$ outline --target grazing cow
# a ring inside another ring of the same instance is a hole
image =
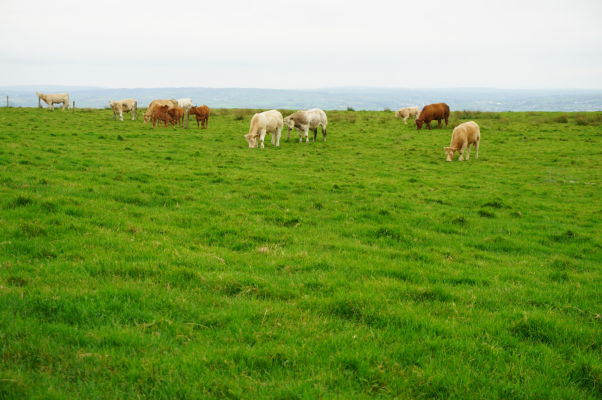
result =
[[[444,103],[436,103],[434,104],[426,105],[422,110],[419,116],[415,121],[418,131],[422,128],[423,123],[426,123],[426,125],[429,130],[431,129],[430,122],[434,120],[438,120],[438,128],[441,128],[441,120],[444,119],[447,128],[448,123],[448,119],[450,114],[449,106]]]
[[[200,127],[203,129],[207,129],[208,121],[210,113],[210,110],[208,106],[204,105],[196,107],[192,107],[189,112],[191,115],[195,115],[197,123],[197,129],[199,126],[199,121],[200,123]]]
[[[272,133],[272,145],[279,146],[282,128],[283,128],[283,118],[281,113],[275,109],[263,112],[254,114],[251,120],[250,125],[249,133],[244,136],[248,143],[249,148],[256,148],[258,145],[257,140],[259,137],[260,143],[260,147],[264,149],[264,140],[266,133]]]
[[[144,123],[148,123],[151,119],[151,115],[155,108],[156,108],[160,106],[167,105],[169,109],[173,108],[178,106],[177,100],[157,99],[159,100],[153,100],[149,105],[144,115]]]
[[[36,91],[36,95],[42,100],[49,105],[49,109],[54,111],[54,104],[58,104],[62,103],[62,109],[69,108],[69,93],[47,94],[43,94]]]
[[[182,107],[175,107],[167,110],[172,119],[172,123],[175,125],[178,124],[183,127],[183,122],[185,113],[185,109]]]
[[[326,114],[323,110],[316,108],[312,109],[298,111],[284,118],[283,122],[288,128],[288,132],[287,141],[290,141],[290,131],[295,128],[299,131],[299,142],[302,142],[303,134],[307,142],[309,142],[308,132],[311,128],[314,134],[313,142],[315,142],[317,137],[318,129],[321,126],[324,141],[326,140],[327,130],[327,118]]]
[[[172,117],[169,113],[169,105],[160,105],[153,108],[150,118],[152,122],[153,128],[155,127],[157,122],[160,121],[164,122],[166,129],[169,123],[175,123]]]
[[[416,118],[417,118],[420,112],[420,111],[419,107],[413,106],[415,107],[407,107],[400,109],[399,110],[395,112],[395,116],[399,118],[403,118],[404,122],[404,124],[407,124],[407,119],[411,117]]]
[[[470,154],[470,147],[471,143],[476,149],[476,154],[475,158],[478,159],[478,155],[480,139],[480,129],[478,124],[473,121],[469,121],[461,124],[454,128],[452,134],[450,145],[449,147],[444,147],[447,157],[446,161],[452,161],[456,150],[460,155],[458,161],[469,160]],[[464,153],[466,150],[466,156],[464,159]]]
[[[114,114],[113,119],[115,120],[118,114],[120,121],[123,121],[123,112],[131,112],[131,120],[135,120],[137,116],[137,100],[129,98],[131,99],[116,100],[118,101],[109,100],[109,105],[112,109]]]

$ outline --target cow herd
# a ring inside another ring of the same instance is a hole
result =
[[[244,136],[249,148],[264,148],[264,142],[266,134],[272,134],[271,144],[279,147],[283,128],[286,126],[288,131],[287,140],[290,140],[290,130],[298,129],[300,143],[304,140],[309,143],[309,131],[313,131],[313,142],[317,140],[318,128],[321,128],[323,141],[326,141],[328,120],[325,112],[318,108],[299,110],[285,117],[277,110],[270,110],[254,114],[250,122],[249,132]],[[158,124],[162,124],[167,128],[170,124],[182,126],[185,118],[193,114],[196,118],[198,128],[207,129],[210,110],[206,105],[196,107],[188,97],[183,99],[165,99],[153,100],[149,105],[143,117],[145,123],[152,123],[153,129]],[[444,148],[447,161],[452,161],[457,151],[460,161],[469,160],[471,144],[475,149],[475,158],[478,158],[480,139],[480,128],[473,120],[458,125],[453,129],[450,145]],[[425,125],[430,130],[432,121],[437,121],[439,129],[444,119],[447,128],[450,114],[449,106],[444,103],[435,103],[424,106],[421,111],[419,107],[406,107],[395,112],[395,116],[402,119],[406,125],[408,118],[415,118],[416,127],[419,131]],[[109,105],[113,112],[113,119],[123,121],[123,112],[130,112],[132,121],[137,118],[137,101],[134,99],[110,100]],[[39,99],[47,103],[50,109],[54,110],[54,104],[62,104],[62,108],[69,108],[69,97],[68,93],[54,94],[36,93]]]

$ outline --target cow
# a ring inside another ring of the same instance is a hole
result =
[[[279,146],[280,142],[281,133],[283,126],[283,118],[281,113],[275,109],[263,112],[254,114],[251,120],[250,125],[249,133],[244,136],[248,143],[249,148],[254,148],[258,147],[257,139],[259,139],[261,148],[264,148],[264,140],[266,133],[272,133],[272,137],[271,141],[274,146]]]
[[[189,109],[193,106],[192,101],[192,99],[188,98],[184,98],[175,100],[178,104],[178,106],[184,108],[185,110]]]
[[[174,121],[172,117],[169,113],[169,105],[165,104],[166,105],[159,105],[153,108],[150,118],[152,123],[154,129],[158,121],[164,122],[166,129],[169,123],[173,123]]]
[[[175,125],[178,124],[183,127],[183,122],[185,113],[185,109],[182,107],[175,107],[167,110],[168,113],[171,117],[173,121],[171,122]]]
[[[131,120],[136,120],[137,114],[137,100],[129,98],[131,99],[116,100],[118,101],[109,100],[109,106],[112,108],[114,116],[113,117],[114,121],[117,117],[119,114],[119,120],[123,122],[123,112],[131,112]]]
[[[450,145],[449,147],[444,147],[447,156],[446,161],[453,161],[454,154],[457,150],[459,153],[459,161],[469,160],[470,154],[470,145],[472,144],[476,150],[475,158],[478,159],[479,146],[480,142],[480,128],[478,124],[473,121],[469,121],[461,124],[454,128],[452,134]],[[466,156],[464,159],[464,153],[466,150]]]
[[[62,103],[62,109],[69,108],[69,94],[67,93],[47,94],[43,94],[36,91],[36,95],[42,100],[49,105],[49,110],[54,110],[54,104],[58,104]]]
[[[422,128],[423,123],[426,123],[426,125],[429,130],[431,129],[430,122],[434,120],[438,120],[438,128],[441,128],[441,120],[444,119],[447,128],[448,123],[448,119],[450,114],[449,106],[444,103],[436,103],[434,104],[426,105],[422,110],[419,116],[415,121],[418,131]]]
[[[399,110],[395,112],[395,116],[399,118],[403,118],[404,122],[404,124],[407,124],[407,119],[411,117],[416,118],[417,118],[420,112],[420,108],[416,106],[412,106],[414,107],[407,107],[400,109]]]
[[[311,129],[314,134],[313,141],[316,141],[318,131],[318,127],[321,127],[323,137],[323,141],[326,141],[327,131],[327,118],[326,114],[323,110],[316,108],[312,109],[302,110],[296,112],[284,118],[283,123],[288,127],[288,132],[287,141],[290,141],[290,131],[295,128],[299,131],[299,142],[302,142],[303,135],[308,143],[309,141],[308,131]]]
[[[189,112],[191,115],[195,115],[197,123],[197,129],[199,126],[199,121],[200,123],[200,127],[203,129],[207,129],[208,121],[210,113],[210,110],[208,106],[204,105],[196,107],[192,107]]]
[[[155,108],[163,105],[167,105],[169,109],[173,108],[178,106],[177,100],[157,99],[158,100],[153,100],[149,105],[144,115],[144,123],[148,123],[151,119],[151,115],[153,111]]]

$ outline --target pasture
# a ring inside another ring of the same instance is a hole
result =
[[[286,129],[279,149],[266,140],[266,149],[248,149],[243,135],[248,132],[251,110],[215,110],[206,129],[154,128],[139,121],[112,121],[112,110],[56,111],[1,108],[0,119],[0,399],[317,399],[419,398],[494,399],[600,399],[602,393],[602,113],[452,113],[451,124],[474,120],[481,126],[482,139],[479,160],[446,163],[443,147],[448,146],[452,128],[417,131],[388,112],[329,112],[328,142],[308,143],[286,142]]]

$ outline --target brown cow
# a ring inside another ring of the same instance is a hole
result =
[[[438,120],[438,128],[441,128],[441,120],[444,119],[447,128],[448,123],[448,119],[450,114],[449,106],[444,103],[437,103],[424,106],[419,116],[415,121],[418,131],[422,128],[423,123],[426,123],[426,125],[429,130],[431,129],[430,122],[434,120]]]
[[[159,99],[157,100],[153,100],[149,105],[144,115],[144,123],[151,121],[151,115],[154,109],[157,107],[164,105],[168,105],[168,109],[174,108],[178,106],[178,104],[177,100],[169,100]]]
[[[174,108],[168,109],[168,111],[167,111],[172,118],[172,122],[174,125],[178,124],[182,127],[183,126],[183,122],[185,111],[183,107],[176,107]]]
[[[210,110],[208,106],[204,105],[197,107],[192,107],[189,112],[189,114],[194,115],[195,115],[197,123],[197,129],[199,126],[199,121],[200,123],[200,127],[203,129],[207,129],[208,121],[210,113]]]
[[[169,112],[169,105],[164,105],[162,106],[158,106],[154,108],[150,116],[152,123],[154,129],[158,120],[164,122],[166,129],[169,123],[173,123],[173,119]]]

